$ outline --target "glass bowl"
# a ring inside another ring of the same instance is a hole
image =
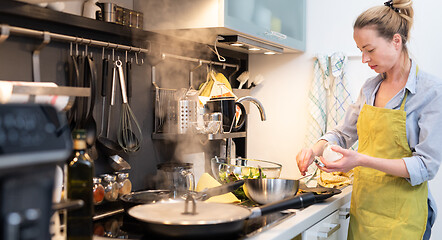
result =
[[[279,178],[281,171],[282,165],[280,164],[268,161],[251,159],[241,158],[231,159],[231,162],[227,162],[226,158],[220,158],[216,157],[211,159],[211,165],[212,173],[217,180],[221,183],[226,183],[234,181],[240,179],[259,178],[260,173],[259,169],[261,169],[261,178]]]
[[[207,120],[204,121],[200,123],[196,122],[192,122],[189,124],[192,132],[198,134],[198,133],[205,134],[215,134],[220,133],[221,125],[221,121]]]

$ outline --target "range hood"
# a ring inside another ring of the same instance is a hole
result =
[[[226,12],[228,1],[224,0],[166,0],[156,1],[134,0],[134,9],[143,12],[144,16],[144,30],[172,36],[182,39],[210,45],[216,44],[220,47],[251,54],[277,54],[303,51],[304,49],[295,49],[286,45],[280,44],[280,40],[286,38],[287,36],[276,31],[269,30],[258,34],[254,34],[256,29],[252,30],[253,26],[253,22],[249,20],[250,27],[244,27],[243,23],[239,17],[233,18]],[[272,38],[276,40],[272,42]]]
[[[220,43],[226,44],[230,46],[231,47],[237,47],[238,49],[242,49],[250,53],[263,53],[268,55],[275,54],[280,54],[284,51],[283,47],[274,46],[259,40],[260,39],[247,38],[249,37],[238,35],[228,35],[226,36],[218,36],[217,40]]]

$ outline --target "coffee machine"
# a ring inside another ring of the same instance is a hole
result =
[[[65,117],[59,113],[51,105],[27,104],[0,104],[0,239],[15,240],[31,239],[36,240],[47,240],[51,238],[49,232],[49,221],[52,214],[52,199],[55,170],[57,165],[62,165],[70,155],[72,150],[72,143],[70,130]]]

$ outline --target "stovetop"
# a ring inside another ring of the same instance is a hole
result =
[[[171,239],[166,237],[155,234],[146,229],[146,228],[142,223],[123,212],[94,221],[94,240],[109,239],[125,239],[140,240],[163,239]],[[295,214],[295,212],[285,211],[281,212],[277,212],[256,218],[252,219],[246,220],[243,230],[235,236],[229,236],[229,239],[244,239],[266,230],[266,229],[279,223],[285,219]],[[218,238],[211,236],[209,236],[211,240]],[[225,236],[223,236],[224,240]]]

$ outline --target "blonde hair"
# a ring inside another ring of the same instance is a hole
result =
[[[412,6],[412,0],[391,0],[391,6],[387,6],[387,1],[384,6],[379,6],[373,7],[365,11],[359,15],[354,24],[353,28],[362,28],[367,26],[374,27],[377,31],[379,36],[384,38],[388,40],[392,40],[395,33],[400,34],[402,41],[403,50],[408,57],[408,51],[406,45],[409,38],[409,34],[413,23],[413,19],[414,13]]]

